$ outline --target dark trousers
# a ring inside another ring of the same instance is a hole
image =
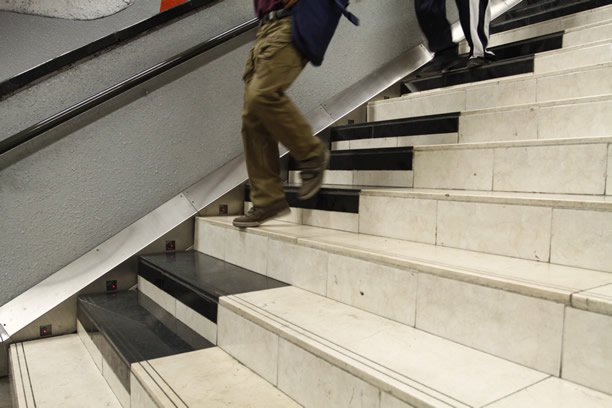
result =
[[[489,39],[490,9],[490,0],[455,0],[458,8],[461,25],[467,41],[470,47],[470,56],[483,57],[487,49]],[[420,26],[427,39],[429,48],[433,52],[438,53],[456,47],[452,41],[451,28],[446,16],[446,0],[415,0],[416,15]]]

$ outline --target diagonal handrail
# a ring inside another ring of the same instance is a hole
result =
[[[206,41],[191,48],[167,60],[153,66],[86,99],[5,139],[0,142],[0,158],[10,151],[42,135],[46,132],[75,117],[159,75],[224,43],[255,28],[258,24],[257,19],[251,19]]]

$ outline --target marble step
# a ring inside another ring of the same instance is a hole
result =
[[[611,0],[561,0],[554,2],[548,2],[539,9],[526,7],[523,8],[523,13],[516,13],[514,17],[497,19],[491,23],[491,33],[501,32],[538,23],[564,17],[573,15],[577,13],[595,9],[612,4]]]
[[[299,208],[307,210],[325,211],[329,211],[337,213],[354,214],[358,213],[359,209],[359,198],[360,186],[348,185],[324,185],[316,196],[307,200],[299,200],[298,195],[299,187],[294,185],[285,185],[284,188],[286,198],[289,204],[293,208]],[[250,201],[250,185],[245,185],[244,201]],[[295,179],[296,174],[292,175]]]
[[[602,23],[595,23],[585,26],[566,30],[563,40],[563,47],[574,47],[587,45],[604,40],[608,40],[612,39],[612,22],[604,22]]]
[[[214,345],[189,327],[165,311],[149,297],[140,292],[129,291],[95,295],[83,295],[78,298],[77,325],[79,337],[89,352],[95,364],[124,408],[130,408],[130,365],[136,362],[189,352],[195,350],[212,347]]]
[[[447,247],[508,256],[536,261],[612,272],[612,261],[609,243],[612,238],[612,203],[609,197],[522,193],[504,193],[469,191],[393,189],[362,190],[359,217],[359,232],[369,234]]]
[[[535,56],[534,65],[534,74],[540,74],[554,72],[558,71],[604,64],[612,62],[612,39],[608,39],[591,45],[570,47],[558,50],[541,53]]]
[[[573,138],[599,137],[610,133],[612,129],[612,94],[600,97],[591,97],[571,99],[560,102],[549,102],[528,104],[503,108],[497,108],[469,111],[461,113],[459,120],[458,143],[473,143],[520,140],[568,139]]]
[[[362,185],[375,186],[379,185],[405,187],[412,186],[412,167],[413,149],[410,145],[405,147],[388,147],[369,149],[332,150],[330,162],[324,177],[324,184],[328,186],[337,185],[362,186]],[[289,167],[289,176],[288,183],[293,184],[300,184],[301,180],[297,162],[290,160]]]
[[[330,141],[332,150],[350,150],[374,148],[387,148],[413,146],[424,144],[437,144],[456,143],[458,139],[457,134],[459,127],[459,112],[445,114],[407,118],[401,118],[387,121],[369,122],[335,127],[330,129]]]
[[[591,322],[587,332],[565,333],[576,347],[592,340],[592,347],[583,349],[564,349],[568,354],[563,370],[574,380],[610,392],[611,388],[602,378],[608,378],[612,372],[610,365],[599,366],[601,361],[611,358],[612,348],[610,326],[612,319],[611,274],[586,269],[574,268],[362,234],[342,232],[275,221],[259,228],[238,231],[231,226],[231,218],[198,218],[196,228],[200,241],[199,250],[220,257],[232,257],[235,262],[246,267],[258,267],[259,272],[304,289],[409,326],[415,327],[457,342],[554,375],[559,375],[562,358],[564,314]],[[251,262],[254,256],[263,261],[256,265]],[[222,247],[213,244],[220,241],[226,244]],[[241,247],[234,246],[239,239]],[[526,317],[517,320],[517,314]]]
[[[225,351],[306,407],[350,406],[403,407],[483,407],[493,403],[506,404],[531,398],[525,406],[562,406],[569,401],[579,401],[579,406],[604,407],[612,402],[610,396],[470,348],[417,329],[372,314],[321,296],[292,287],[221,298],[219,334],[220,344]],[[561,394],[546,394],[551,389],[558,389]]]
[[[96,366],[89,353],[77,334],[48,338],[27,342],[10,345],[9,357],[10,361],[10,374],[13,392],[13,408],[80,408],[85,407],[98,408],[122,408],[120,403]]]
[[[174,356],[136,363],[132,367],[131,376],[132,392],[131,408],[148,408],[152,407],[167,408],[208,407],[294,408],[301,406],[219,348],[215,347]]]
[[[590,137],[589,138],[557,139],[472,143],[448,145],[415,146],[414,150],[413,167],[415,188],[430,188],[469,190],[597,195],[612,195],[610,180],[612,165],[612,137]]]
[[[595,24],[607,23],[612,21],[612,6],[608,5],[562,17],[557,18],[497,33],[491,35],[489,46],[492,47],[508,43],[562,31],[568,31],[585,27]],[[461,49],[466,50],[467,48],[466,43],[463,41]],[[601,37],[596,38],[601,39]]]
[[[467,61],[467,53],[465,53],[463,63],[446,73],[423,73],[427,66],[405,78],[402,85],[402,93],[416,92],[428,89],[432,89],[466,83],[476,82],[484,80],[525,73],[533,72],[533,64],[534,54],[562,48],[563,42],[563,32],[559,32],[493,47],[490,49],[496,56],[497,62],[473,69],[464,68]]]
[[[279,287],[285,284],[221,260],[196,251],[188,251],[165,254],[144,255],[139,258],[138,279],[139,291],[155,302],[163,311],[191,329],[212,344],[217,344],[217,318],[219,297],[233,294]]]
[[[612,129],[612,95],[570,99],[559,102],[547,102],[521,105],[502,108],[485,109],[438,115],[366,123],[332,128],[331,148],[341,150],[446,144],[528,140],[597,137],[610,133]],[[339,177],[330,178],[329,184],[350,184],[350,174],[339,173]],[[338,179],[346,181],[337,183]],[[353,184],[369,184],[356,182]]]
[[[580,98],[609,96],[612,92],[612,62],[593,66],[540,74],[526,74],[491,80],[414,93],[392,99],[370,102],[367,107],[369,121],[392,120],[402,118],[486,109],[503,108],[531,104],[553,102],[559,103]]]

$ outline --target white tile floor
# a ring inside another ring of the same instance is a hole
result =
[[[0,408],[12,408],[9,379],[8,377],[2,377],[0,380]]]

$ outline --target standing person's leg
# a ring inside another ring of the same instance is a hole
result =
[[[242,227],[256,226],[269,219],[286,212],[288,208],[281,183],[279,166],[278,141],[286,146],[294,158],[322,177],[325,164],[326,148],[320,140],[313,136],[311,128],[295,106],[284,93],[304,68],[306,61],[291,43],[291,18],[285,18],[264,24],[258,32],[255,46],[248,61],[244,79],[246,84],[245,90],[243,116],[243,140],[248,173],[251,184],[251,198],[255,209],[245,216],[234,219],[234,225]],[[320,181],[305,180],[303,187],[314,194],[320,188]]]
[[[451,28],[446,17],[446,4],[445,0],[415,0],[415,9],[418,22],[421,29],[427,40],[430,51],[437,53],[456,47],[452,40]]]
[[[479,66],[492,59],[493,54],[488,51],[489,34],[489,30],[491,19],[490,0],[455,0],[459,11],[461,24],[467,41],[470,47],[470,58],[468,62],[468,67],[474,67]]]
[[[457,44],[453,43],[452,36],[451,27],[446,17],[446,4],[445,0],[415,0],[415,9],[418,22],[421,29],[427,40],[429,50],[435,53],[434,59],[425,70],[425,72],[443,71],[458,59],[458,51]]]

